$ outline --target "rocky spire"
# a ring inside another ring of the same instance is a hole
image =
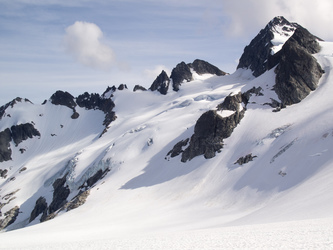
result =
[[[169,87],[170,81],[170,79],[167,74],[163,69],[162,72],[160,74],[154,81],[149,89],[149,90],[154,91],[156,90],[160,92],[161,94],[166,95]]]

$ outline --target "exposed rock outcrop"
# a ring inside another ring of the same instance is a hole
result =
[[[65,176],[56,180],[55,181],[53,184],[54,191],[53,192],[53,199],[48,209],[49,214],[51,214],[59,209],[65,204],[67,203],[67,199],[70,193],[70,191],[67,185],[66,184],[66,179],[67,173]]]
[[[103,171],[102,169],[99,169],[94,175],[87,179],[86,183],[88,187],[92,187],[96,182],[104,177],[110,170],[109,168],[108,168]]]
[[[36,219],[41,213],[42,215],[40,220],[41,222],[45,220],[47,215],[47,210],[48,206],[45,198],[43,197],[41,197],[36,201],[35,206],[31,213],[29,221],[29,223]]]
[[[303,99],[312,91],[316,89],[320,78],[324,72],[318,62],[311,54],[319,52],[320,48],[316,37],[311,34],[305,29],[299,26],[298,27],[293,35],[284,45],[280,52],[274,57],[279,58],[279,63],[275,69],[276,77],[276,82],[274,88],[279,98],[284,105],[289,105],[297,103]]]
[[[238,94],[234,95],[230,95],[226,97],[225,98],[223,102],[217,106],[218,111],[219,110],[223,110],[238,111],[240,103],[242,103],[243,99],[242,97],[242,93],[240,91]]]
[[[16,146],[23,141],[29,139],[27,138],[32,138],[35,136],[41,136],[40,132],[30,123],[24,123],[26,124],[22,124],[14,126],[11,127],[11,136]]]
[[[50,101],[52,104],[56,105],[60,105],[65,106],[73,110],[73,113],[71,117],[72,119],[76,119],[79,117],[79,113],[76,112],[75,108],[77,105],[75,102],[74,98],[70,93],[58,90],[51,96]]]
[[[170,156],[171,158],[175,157],[179,155],[184,152],[183,147],[187,146],[188,142],[189,142],[189,138],[186,139],[181,141],[176,144],[173,148],[173,149],[168,152],[167,156],[171,155]]]
[[[69,202],[64,206],[64,209],[66,209],[66,211],[71,211],[69,210],[75,209],[84,204],[90,193],[90,190],[86,190],[86,191],[81,192]]]
[[[126,84],[121,84],[118,86],[118,90],[121,90],[128,89]]]
[[[65,106],[69,108],[74,110],[76,106],[76,104],[74,100],[74,98],[70,93],[58,90],[51,96],[50,100],[52,104],[56,105],[60,105]]]
[[[22,141],[29,139],[27,138],[32,138],[35,136],[41,136],[40,132],[30,123],[24,123],[26,124],[14,125],[9,129],[10,128],[8,128],[3,131],[0,132],[0,162],[11,160],[11,157],[12,151],[10,147],[10,141],[11,143],[12,139],[17,147]]]
[[[9,128],[8,128],[3,131],[0,132],[0,162],[11,160],[11,157],[12,151],[10,147],[11,136],[11,132]]]
[[[139,90],[143,91],[147,91],[148,90],[144,87],[140,85],[135,85],[133,89],[133,92],[135,92]]]
[[[4,214],[5,218],[1,220],[0,221],[0,230],[1,230],[7,227],[13,223],[14,223],[19,213],[19,207],[17,206],[15,206]]]
[[[76,102],[78,105],[79,106],[86,109],[91,110],[97,109],[102,111],[106,114],[110,113],[115,106],[114,102],[109,98],[103,98],[98,94],[90,94],[86,92],[84,94],[80,95],[76,98]]]
[[[179,88],[184,81],[186,81],[188,82],[193,80],[192,74],[190,68],[185,62],[180,62],[182,63],[177,64],[177,66],[172,70],[170,78],[172,79],[172,84],[174,92],[179,90]]]
[[[90,94],[86,92],[84,94],[80,95],[76,98],[76,103],[77,103],[79,107],[84,108],[90,110],[100,110],[104,112],[105,116],[105,118],[103,122],[103,125],[107,128],[111,122],[115,120],[116,118],[115,111],[114,113],[113,109],[115,105],[111,98],[105,98],[103,95],[105,95],[110,91],[112,92],[116,90],[114,86],[114,88],[107,87],[109,88],[104,93],[101,97],[99,94]],[[125,86],[121,87],[125,89]]]
[[[6,178],[7,176],[8,170],[6,169],[0,169],[0,177],[2,178]]]
[[[170,81],[170,79],[167,74],[163,69],[162,71],[159,75],[154,81],[149,89],[149,90],[153,91],[157,91],[164,95],[166,95],[169,87]]]
[[[224,72],[217,67],[203,60],[197,59],[192,62],[194,63],[189,63],[188,66],[193,69],[196,73],[200,75],[205,74],[213,74],[219,76],[227,75],[226,74],[226,72]]]
[[[241,157],[233,164],[237,164],[242,165],[247,163],[251,161],[254,161],[252,160],[258,156],[252,156],[252,154],[248,154],[248,155]]]
[[[236,112],[232,115],[227,117],[221,117],[215,110],[211,110],[204,113],[197,121],[195,126],[194,133],[191,138],[189,146],[183,151],[181,161],[185,162],[192,159],[197,156],[202,155],[207,159],[214,157],[216,152],[220,150],[223,146],[223,139],[227,138],[230,136],[234,129],[243,117],[246,110],[239,111],[241,112]]]
[[[218,105],[218,110],[211,110],[204,113],[198,120],[195,125],[194,129],[194,133],[191,138],[188,146],[182,154],[181,161],[185,162],[192,159],[197,156],[202,155],[207,159],[213,158],[218,151],[222,149],[223,145],[223,140],[231,135],[234,129],[240,122],[240,121],[244,116],[245,108],[241,108],[241,103],[243,102],[241,93],[237,93],[239,94],[233,96],[229,96],[225,98],[224,102]],[[221,109],[225,109],[235,111],[235,113],[229,116],[225,117],[221,117],[218,113]]]

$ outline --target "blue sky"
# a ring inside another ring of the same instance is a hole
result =
[[[0,0],[0,106],[19,96],[30,99],[33,103],[39,103],[48,98],[58,89],[68,91],[76,96],[86,91],[101,93],[109,86],[125,83],[131,88],[137,83],[148,88],[162,69],[170,72],[175,65],[182,61],[188,63],[198,58],[209,62],[230,73],[234,72],[244,48],[251,40],[274,16],[281,15],[306,27],[309,31],[326,40],[333,40],[333,32],[329,28],[332,22],[333,3],[329,0],[319,0],[315,2],[308,0],[209,0],[205,1],[193,0],[162,0],[158,1],[148,0],[135,1],[131,0],[94,0],[71,0]]]

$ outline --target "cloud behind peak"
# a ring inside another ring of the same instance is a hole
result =
[[[107,45],[102,42],[103,34],[102,30],[95,24],[93,23],[78,21],[77,20],[74,24],[67,27],[65,35],[64,40],[65,47],[67,52],[73,56],[78,62],[88,67],[108,71],[114,66],[116,60],[115,55],[111,48]]]

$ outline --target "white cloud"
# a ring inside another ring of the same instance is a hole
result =
[[[163,69],[169,76],[171,71],[172,70],[169,70],[166,66],[162,65],[156,65],[154,68],[150,69],[146,69],[144,70],[144,74],[147,79],[152,79],[153,82],[156,78],[162,71]]]
[[[110,47],[102,43],[103,33],[97,25],[93,23],[83,22],[77,21],[72,25],[66,28],[66,33],[64,39],[66,51],[73,55],[75,59],[82,64],[89,67],[105,70],[109,70],[116,62],[114,53]]]
[[[270,20],[276,16],[284,16],[287,20],[299,23],[301,25],[314,34],[324,39],[331,40],[333,39],[333,30],[328,28],[331,23],[333,23],[333,15],[331,14],[333,7],[333,1],[329,0],[318,0],[316,1],[310,0],[240,0],[236,1],[232,0],[219,1],[213,0],[222,10],[223,15],[228,18],[228,21],[223,23],[223,30],[225,34],[236,37],[241,36],[250,36],[259,31],[258,28],[263,28]]]

